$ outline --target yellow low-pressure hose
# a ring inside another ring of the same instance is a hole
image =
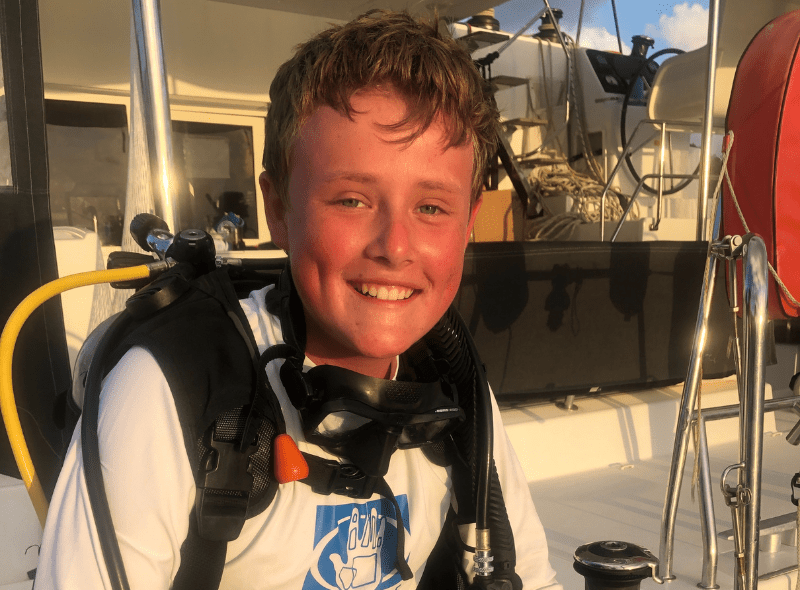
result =
[[[151,271],[149,264],[134,267],[102,271],[85,272],[58,279],[44,285],[32,293],[21,302],[10,316],[0,337],[0,409],[18,468],[42,527],[44,526],[48,508],[48,503],[32,462],[28,448],[24,438],[15,401],[12,383],[12,364],[15,345],[23,324],[36,308],[52,297],[68,290],[84,286],[109,282],[121,282],[150,277]]]

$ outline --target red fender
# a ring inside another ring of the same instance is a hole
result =
[[[764,238],[769,260],[795,299],[800,299],[800,61],[797,54],[800,49],[800,9],[776,18],[759,31],[743,54],[736,71],[725,127],[734,132],[734,140],[729,159],[728,168],[735,193],[750,231]],[[769,314],[772,319],[799,317],[800,313],[770,277]],[[746,232],[737,212],[726,181],[723,185],[723,235],[742,235]]]

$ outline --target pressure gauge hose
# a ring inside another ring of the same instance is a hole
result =
[[[44,285],[29,295],[21,302],[10,316],[0,337],[0,409],[17,466],[40,522],[43,528],[49,506],[34,466],[23,434],[14,396],[12,380],[12,365],[15,346],[20,332],[25,322],[35,309],[54,296],[78,287],[110,282],[121,282],[147,278],[160,273],[170,265],[166,262],[157,262],[152,264],[142,265],[129,268],[88,272],[72,275],[58,279]]]

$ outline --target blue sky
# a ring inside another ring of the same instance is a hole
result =
[[[705,44],[708,15],[708,0],[615,0],[619,20],[621,37],[625,51],[630,51],[631,37],[637,34],[645,34],[655,39],[655,50],[671,47],[687,50],[695,49]],[[585,10],[580,45],[607,50],[618,50],[611,0],[585,0]],[[527,22],[544,4],[541,0],[510,0],[496,8],[496,17],[505,31],[515,32]],[[574,36],[576,31],[581,0],[550,0],[551,7],[564,10],[564,17],[561,23],[564,30]],[[537,24],[529,31],[535,32]]]

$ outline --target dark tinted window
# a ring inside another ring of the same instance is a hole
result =
[[[51,213],[54,225],[66,225],[97,231],[103,245],[119,245],[121,241],[128,166],[128,139],[126,106],[120,105],[53,100],[46,100],[47,137],[50,173]]]
[[[252,127],[247,126],[173,121],[173,148],[178,165],[183,162],[190,187],[191,197],[184,202],[180,212],[181,221],[184,227],[197,227],[212,230],[227,214],[233,214],[244,220],[243,238],[258,238],[258,221],[255,188]]]

